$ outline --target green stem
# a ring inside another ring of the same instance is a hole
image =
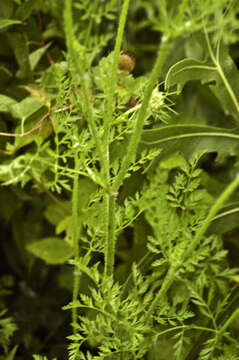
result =
[[[99,137],[98,131],[94,117],[90,97],[90,92],[87,86],[84,76],[84,61],[80,58],[75,49],[75,38],[73,29],[72,16],[72,9],[71,11],[72,4],[72,0],[65,0],[65,5],[64,18],[65,28],[67,47],[69,52],[70,58],[74,66],[73,67],[76,71],[76,72],[80,74],[81,78],[82,91],[84,99],[86,117],[89,124],[90,130],[94,139],[102,168],[107,167],[104,156],[104,150],[101,141]],[[72,76],[74,79],[74,72]],[[72,67],[70,71],[73,71]]]
[[[113,61],[111,70],[109,78],[108,86],[107,107],[106,111],[105,124],[109,126],[110,126],[110,122],[112,121],[112,116],[114,109],[114,105],[115,93],[117,85],[117,75],[118,71],[117,71],[120,53],[123,37],[126,22],[129,5],[130,0],[124,0],[123,6],[121,12],[117,33],[114,51],[113,57]]]
[[[217,332],[213,329],[205,327],[199,326],[193,326],[189,325],[188,327],[184,325],[179,325],[181,326],[176,326],[162,331],[158,333],[157,334],[158,337],[166,334],[171,332],[175,332],[175,330],[179,330],[182,329],[186,331],[197,330],[198,330],[206,332],[210,332],[214,333]]]
[[[176,264],[171,266],[169,269],[161,288],[155,298],[148,310],[147,315],[148,320],[151,321],[151,317],[155,309],[158,304],[160,299],[164,296],[169,288],[173,282],[176,274],[180,268],[185,262],[199,244],[201,240],[209,226],[214,217],[224,203],[231,195],[238,186],[239,184],[239,173],[234,180],[227,187],[221,195],[217,200],[210,210],[203,224],[196,234],[194,239],[191,244],[184,253],[180,261]]]
[[[147,312],[147,317],[149,323],[151,321],[151,317],[154,311],[158,304],[160,299],[164,296],[174,280],[176,272],[177,272],[178,268],[177,266],[171,266],[168,271],[161,287],[158,293],[154,299]]]
[[[239,173],[235,178],[227,187],[214,204],[210,210],[207,216],[202,225],[196,234],[194,239],[190,245],[187,249],[184,254],[184,260],[192,254],[194,250],[200,242],[206,231],[210,225],[213,219],[224,203],[231,195],[239,185]]]
[[[238,316],[239,312],[239,306],[232,314],[229,318],[220,329],[218,333],[220,334],[218,335],[222,335],[226,330],[233,320]]]
[[[152,92],[156,84],[159,77],[164,63],[169,51],[169,43],[163,38],[156,61],[149,80],[146,88],[144,98],[138,114],[135,130],[131,137],[126,156],[124,157],[121,168],[114,182],[113,187],[116,192],[122,184],[125,176],[126,175],[131,162],[135,158],[137,149],[140,139],[142,132],[143,126],[145,119]]]
[[[167,55],[169,51],[169,46],[167,41],[162,41],[157,59],[147,86],[142,104],[139,111],[135,130],[131,138],[127,153],[123,161],[120,171],[113,184],[114,191],[117,192],[119,188],[122,184],[131,162],[135,157],[138,145],[141,135],[145,118],[151,95],[161,71]],[[115,252],[115,216],[116,200],[114,197],[110,197],[108,204],[109,204],[108,217],[109,221],[107,225],[108,229],[107,236],[107,246],[105,260],[105,274],[109,276],[113,274],[113,268]],[[120,48],[117,41],[116,42],[115,60],[113,62],[113,71],[117,71],[117,66],[118,62],[117,53],[119,56],[119,50]],[[107,129],[112,111],[110,103],[107,111],[108,111],[106,129]],[[126,16],[126,6],[129,6],[125,0],[122,12],[122,16]],[[123,36],[123,31],[121,31],[121,25],[119,25],[119,36]],[[113,96],[113,92],[109,91],[109,99]],[[116,85],[116,78],[112,77],[112,84],[114,80]]]
[[[76,261],[79,257],[79,216],[78,218],[79,210],[79,197],[78,186],[79,180],[78,182],[79,177],[77,171],[74,176],[73,188],[72,201],[72,232],[74,251],[74,260]],[[79,283],[80,279],[77,267],[75,266],[74,272],[73,291],[73,303],[76,302],[78,296],[79,290]],[[72,311],[72,319],[73,333],[76,334],[77,332],[77,308],[73,306]],[[76,152],[75,157],[75,169],[78,169],[79,165],[79,162],[78,155]]]
[[[115,216],[116,198],[107,194],[109,200],[108,205],[109,213],[108,211],[109,217],[108,216],[109,221],[107,241],[107,246],[105,256],[105,275],[108,276],[112,276],[113,274],[114,265],[115,249],[115,245],[116,241],[115,240]]]
[[[104,143],[103,141],[104,149],[104,160],[106,165],[105,170],[103,173],[104,180],[106,184],[110,185],[110,168],[109,145],[110,129],[112,122],[112,118],[115,106],[115,101],[114,101],[117,84],[117,71],[121,46],[126,22],[129,5],[130,0],[124,0],[119,22],[114,51],[112,67],[110,73],[107,92],[107,103],[106,114],[104,122]],[[104,196],[104,215],[105,241],[105,276],[113,276],[114,263],[115,251],[115,205],[115,197],[111,196],[105,191]]]
[[[91,15],[89,23],[87,29],[84,41],[84,45],[86,48],[89,40],[89,39],[93,26],[93,16]],[[97,13],[97,10],[98,0],[95,0],[93,4],[94,8],[92,10],[92,14]]]

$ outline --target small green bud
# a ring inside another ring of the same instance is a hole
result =
[[[152,111],[156,111],[163,107],[164,105],[165,98],[165,94],[161,91],[158,90],[158,87],[157,87],[153,90],[150,102],[150,107]]]

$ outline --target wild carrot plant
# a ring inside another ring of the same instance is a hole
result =
[[[18,102],[8,98],[7,112],[19,119],[14,133],[2,131],[1,135],[15,137],[14,143],[7,143],[2,153],[5,158],[0,166],[0,179],[3,185],[27,187],[32,183],[37,191],[46,193],[48,200],[43,211],[45,220],[54,227],[55,234],[29,239],[24,246],[29,267],[34,255],[49,265],[66,264],[72,283],[72,301],[64,306],[63,311],[72,311],[72,333],[68,337],[68,356],[70,360],[85,359],[173,359],[178,360],[239,359],[239,345],[236,333],[238,329],[238,268],[228,260],[223,234],[237,228],[238,202],[232,202],[232,195],[237,200],[239,183],[238,166],[239,76],[237,67],[228,49],[238,43],[238,6],[234,0],[159,1],[157,5],[150,1],[111,1],[65,0],[62,19],[66,46],[63,59],[23,84],[30,96]],[[142,30],[147,27],[158,35],[157,52],[152,68],[144,69],[144,74],[134,75],[140,60],[139,49],[132,24]],[[207,169],[212,154],[217,155],[216,166],[226,167],[226,178],[214,176]],[[209,104],[216,109],[217,118],[211,116],[204,94],[210,98]],[[143,13],[136,22],[133,16]],[[37,118],[30,116],[39,110]],[[34,359],[42,359],[41,355],[34,355]],[[221,230],[224,221],[226,230]],[[198,111],[197,102],[202,104]]]

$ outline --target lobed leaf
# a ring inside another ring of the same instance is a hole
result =
[[[199,151],[223,153],[223,154],[232,155],[237,154],[237,148],[239,144],[239,136],[237,129],[233,130],[228,130],[216,127],[190,124],[191,125],[178,125],[171,125],[143,131],[139,147],[141,151],[144,147],[157,147],[163,150],[159,157],[161,158],[169,155],[179,150],[188,159],[194,152]]]
[[[178,62],[171,67],[168,72],[165,81],[165,87],[168,91],[172,86],[177,86],[177,92],[180,93],[187,82],[193,80],[200,80],[202,84],[208,84],[211,90],[219,100],[226,114],[230,114],[238,118],[239,98],[239,73],[236,66],[229,53],[228,47],[221,43],[218,46],[217,58],[215,63],[209,58],[203,61],[190,58],[184,59]],[[208,49],[205,47],[205,53],[208,54]],[[235,98],[233,101],[233,95]]]

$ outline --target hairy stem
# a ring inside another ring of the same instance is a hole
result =
[[[64,20],[65,26],[66,40],[70,58],[74,66],[73,67],[76,71],[76,72],[80,74],[81,78],[82,91],[84,99],[86,118],[89,124],[89,127],[95,142],[100,161],[102,168],[108,167],[105,163],[104,152],[102,143],[100,138],[98,132],[92,109],[90,97],[90,92],[87,86],[86,82],[84,78],[84,59],[80,58],[75,49],[75,38],[73,29],[72,16],[72,9],[71,11],[72,4],[72,0],[65,0]],[[75,74],[72,74],[73,79]],[[72,66],[70,66],[71,70],[72,72]]]
[[[107,185],[110,185],[110,169],[109,146],[110,127],[112,122],[112,118],[115,106],[115,92],[117,85],[117,70],[119,59],[120,52],[126,21],[129,5],[130,0],[124,0],[119,22],[114,51],[113,57],[113,61],[108,84],[107,99],[106,116],[104,122],[104,160],[106,164],[105,171],[103,174],[104,179]],[[104,215],[105,238],[105,275],[109,276],[113,275],[114,260],[115,254],[115,210],[115,197],[112,197],[109,193],[105,191],[104,196],[104,209],[105,217]]]
[[[79,176],[77,172],[76,172],[74,176],[73,188],[72,201],[72,232],[74,251],[74,260],[76,261],[79,257],[79,216],[78,218],[79,212],[79,196],[78,190]],[[74,272],[73,293],[73,304],[77,299],[79,291],[79,280],[80,280],[78,271],[76,265],[75,268]],[[77,308],[73,306],[72,311],[72,319],[73,333],[76,334],[77,332]],[[79,166],[78,152],[75,155],[75,169],[77,170]]]
[[[160,47],[159,52],[146,89],[144,98],[141,106],[139,112],[134,133],[132,134],[130,142],[127,151],[127,153],[123,161],[120,171],[113,184],[113,188],[116,193],[123,182],[124,178],[133,159],[135,158],[137,149],[140,139],[146,115],[147,110],[151,96],[153,90],[156,84],[164,63],[167,55],[169,51],[169,43],[163,39]],[[112,196],[109,202],[109,208],[108,215],[109,215],[107,247],[106,258],[106,275],[112,275],[113,271],[113,267],[115,250],[115,222],[114,215],[116,204],[116,199]],[[117,71],[117,67],[115,70]]]
[[[116,201],[115,197],[107,195],[108,201],[107,203],[108,207],[108,226],[107,239],[105,255],[105,275],[108,276],[113,276],[114,263],[115,251],[115,241],[116,243],[115,234],[115,213]]]
[[[108,89],[107,93],[107,105],[105,121],[105,124],[108,128],[112,119],[112,115],[114,110],[114,106],[115,92],[117,85],[117,71],[120,53],[123,37],[126,22],[129,5],[130,0],[124,0],[123,6],[121,12],[117,33],[114,51],[113,56],[113,61],[111,71],[109,75]]]

